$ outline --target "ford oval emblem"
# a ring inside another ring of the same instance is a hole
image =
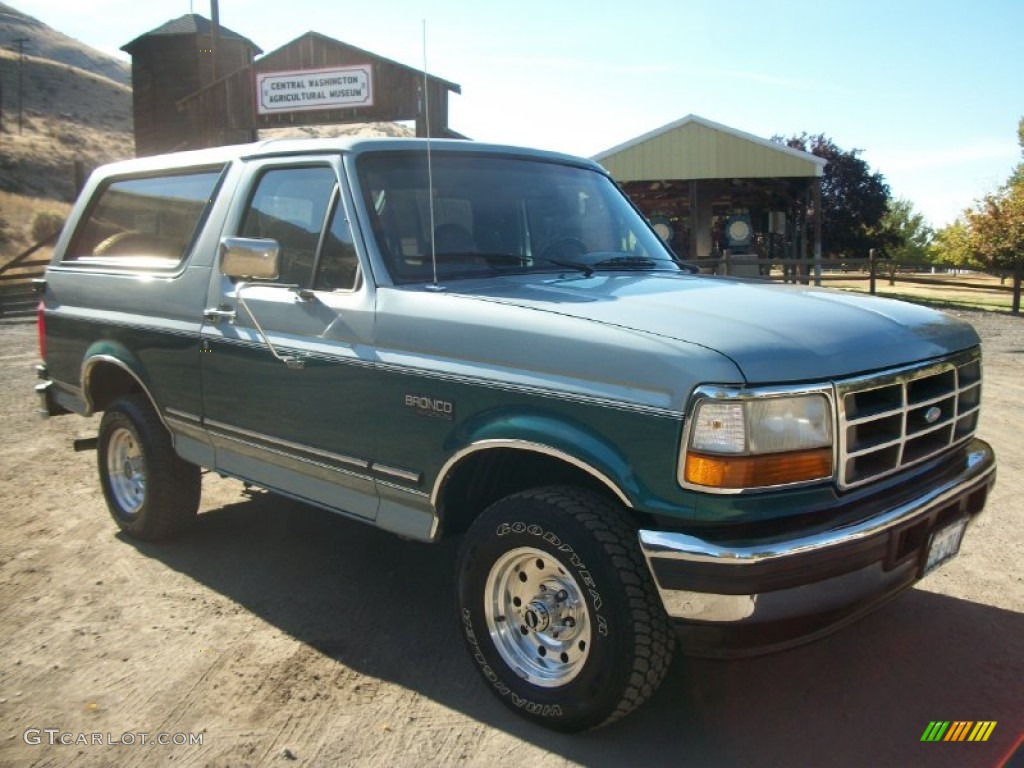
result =
[[[941,416],[941,410],[938,406],[933,406],[927,410],[924,415],[925,421],[929,424],[934,424]]]

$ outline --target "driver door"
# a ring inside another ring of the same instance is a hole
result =
[[[247,282],[220,274],[212,280],[202,334],[202,376],[204,421],[215,450],[216,469],[276,491],[365,518],[376,518],[379,501],[369,469],[374,452],[372,410],[365,405],[371,396],[373,316],[373,296],[362,277],[350,227],[351,213],[340,182],[343,171],[335,160],[319,158],[304,162],[290,158],[262,163],[252,175],[250,192],[225,229],[228,236],[274,240],[279,248],[280,270],[276,279]]]

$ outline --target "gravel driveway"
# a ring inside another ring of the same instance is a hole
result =
[[[577,736],[555,735],[521,721],[492,699],[464,651],[454,617],[454,545],[419,545],[265,493],[243,494],[241,484],[206,474],[199,526],[184,539],[157,547],[122,538],[107,515],[95,474],[95,453],[73,453],[71,440],[94,435],[98,421],[72,417],[39,421],[31,392],[37,340],[31,324],[0,325],[0,482],[4,519],[0,550],[0,764],[26,766],[182,765],[186,766],[343,765],[419,766],[708,765],[991,766],[1007,755],[1024,727],[1024,502],[1016,487],[1024,469],[1024,317],[958,312],[976,325],[985,342],[985,404],[980,433],[999,454],[999,478],[986,515],[970,530],[959,557],[909,592],[853,626],[811,645],[765,657],[728,662],[677,658],[657,696],[629,719],[601,731]],[[922,733],[932,720],[997,721],[988,743],[920,743]]]

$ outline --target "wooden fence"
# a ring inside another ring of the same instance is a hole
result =
[[[1018,261],[1013,270],[984,270],[973,266],[892,261],[874,258],[822,259],[817,262],[804,259],[761,259],[751,255],[726,255],[720,258],[687,260],[705,273],[811,285],[834,285],[873,294],[889,294],[926,302],[1007,310],[1016,316],[1020,314],[1024,260]],[[934,292],[917,290],[903,295],[897,290],[899,285],[934,287]],[[979,303],[971,297],[981,293],[996,297],[996,301]]]
[[[21,253],[5,265],[0,266],[0,318],[19,317],[28,317],[33,314],[38,300],[34,280],[41,278],[50,260],[48,255],[42,256],[36,255],[41,251],[55,242],[58,233],[54,233]]]

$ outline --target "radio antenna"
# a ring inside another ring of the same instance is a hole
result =
[[[432,173],[431,138],[430,132],[429,87],[428,76],[426,19],[422,20],[423,75],[423,97],[428,183],[429,213],[430,245],[431,259],[433,278],[433,287],[436,291],[439,287],[438,282],[436,245],[435,238],[435,210],[434,189]]]

